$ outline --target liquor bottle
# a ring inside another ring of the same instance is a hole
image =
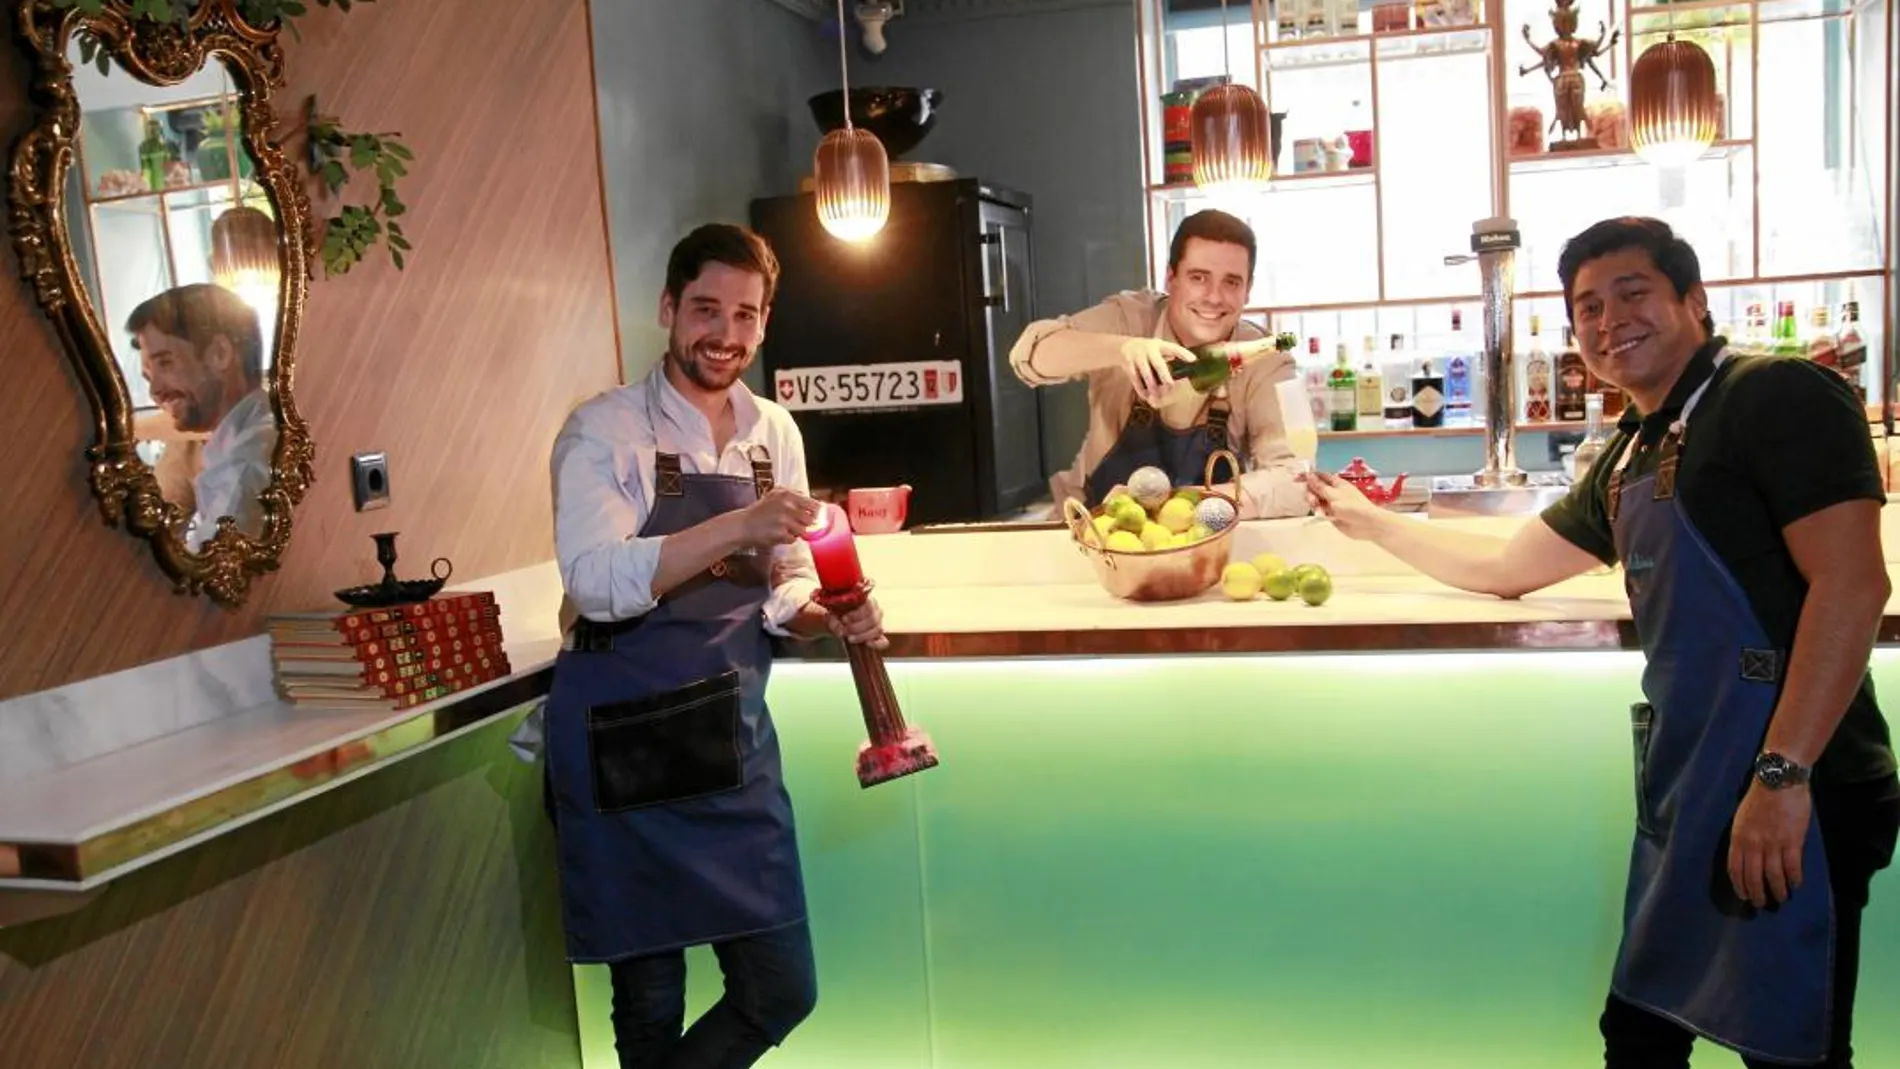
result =
[[[1472,372],[1472,352],[1467,348],[1460,310],[1453,309],[1451,315],[1451,331],[1447,350],[1444,355],[1445,383],[1446,423],[1450,425],[1467,425],[1471,422],[1473,389]]]
[[[1336,433],[1357,430],[1357,377],[1351,365],[1347,346],[1343,341],[1336,346],[1336,362],[1328,376],[1328,405],[1330,417],[1330,429]]]
[[[1278,31],[1277,41],[1288,42],[1299,39],[1302,26],[1303,6],[1301,0],[1273,0]]]
[[[1795,314],[1795,301],[1782,301],[1778,303],[1774,333],[1770,351],[1772,355],[1782,357],[1796,357],[1805,355],[1805,347],[1800,343]]]
[[[1186,379],[1196,392],[1204,394],[1226,383],[1246,365],[1265,356],[1290,349],[1295,344],[1291,335],[1280,335],[1242,341],[1222,341],[1188,348],[1195,358],[1192,362],[1177,362],[1170,365],[1171,376],[1177,380]]]
[[[1556,419],[1561,422],[1576,422],[1585,419],[1585,398],[1588,392],[1586,387],[1588,375],[1584,361],[1575,343],[1573,331],[1566,326],[1564,334],[1564,347],[1557,360],[1555,411]]]
[[[1867,357],[1865,340],[1859,329],[1859,304],[1851,295],[1843,305],[1840,330],[1835,339],[1835,360],[1842,374],[1854,387],[1864,406],[1866,399],[1866,389],[1862,376],[1862,369]]]
[[[1585,436],[1573,452],[1571,459],[1571,475],[1573,483],[1582,480],[1605,448],[1606,440],[1603,431],[1603,396],[1599,393],[1590,393],[1585,396]]]
[[[169,157],[168,148],[155,119],[147,118],[145,125],[145,134],[138,150],[141,172],[149,189],[162,192],[166,187],[165,165]]]
[[[1358,373],[1357,398],[1357,413],[1361,429],[1370,429],[1383,419],[1384,411],[1383,379],[1376,362],[1376,339],[1369,335],[1363,338],[1364,362]]]
[[[1383,377],[1385,389],[1384,408],[1384,422],[1387,429],[1403,429],[1413,426],[1412,389],[1412,368],[1403,351],[1404,335],[1395,333],[1389,336],[1389,351]]]
[[[1317,336],[1309,336],[1307,340],[1307,360],[1301,367],[1314,425],[1322,429],[1330,425],[1330,407],[1327,389],[1327,370],[1320,358],[1320,343]]]
[[[1526,386],[1524,420],[1528,423],[1548,422],[1552,419],[1551,396],[1551,362],[1540,338],[1541,321],[1539,315],[1531,314],[1529,321],[1529,352],[1525,363]]]
[[[1444,389],[1444,377],[1434,372],[1429,358],[1421,364],[1418,373],[1412,377],[1412,425],[1419,428],[1430,428],[1443,427],[1445,420]]]
[[[1825,303],[1810,309],[1810,331],[1805,347],[1805,356],[1816,364],[1840,371],[1837,343],[1830,321],[1829,311]]]

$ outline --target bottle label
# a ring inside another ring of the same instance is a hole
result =
[[[1443,398],[1440,390],[1433,386],[1427,385],[1415,392],[1413,400],[1413,408],[1418,416],[1428,419],[1435,417],[1443,409]]]

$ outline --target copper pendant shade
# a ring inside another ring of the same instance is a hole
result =
[[[211,265],[214,278],[219,285],[245,296],[267,295],[274,300],[280,281],[278,230],[275,220],[258,209],[240,205],[223,213],[213,223],[211,231]]]
[[[1721,107],[1714,66],[1708,54],[1693,42],[1678,40],[1672,34],[1664,41],[1645,49],[1631,70],[1630,122],[1632,146],[1643,159],[1658,166],[1681,167],[1696,160],[1711,146],[1721,126]]]
[[[881,142],[869,131],[848,124],[825,135],[814,156],[814,190],[818,217],[825,230],[841,240],[856,242],[867,240],[881,230],[889,215],[890,187],[888,156]]]
[[[1252,88],[1229,83],[1212,87],[1200,95],[1193,104],[1190,119],[1192,167],[1196,185],[1217,192],[1229,192],[1262,187],[1272,176],[1272,153],[1269,141],[1269,112],[1263,100]]]

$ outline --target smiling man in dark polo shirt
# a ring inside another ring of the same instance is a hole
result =
[[[1699,1034],[1738,1051],[1750,1068],[1792,1064],[1847,1069],[1862,913],[1874,873],[1890,863],[1900,822],[1900,789],[1890,737],[1867,675],[1868,657],[1890,589],[1880,542],[1879,512],[1885,496],[1862,409],[1845,381],[1804,359],[1731,358],[1713,329],[1694,251],[1659,220],[1620,218],[1598,223],[1567,243],[1558,268],[1581,351],[1594,374],[1627,390],[1633,402],[1600,459],[1566,498],[1507,540],[1451,531],[1378,510],[1342,481],[1322,475],[1308,485],[1315,506],[1348,535],[1373,541],[1424,572],[1457,587],[1513,598],[1620,559],[1646,661],[1642,701],[1631,712],[1636,744],[1636,818],[1621,944],[1601,1025],[1608,1069],[1687,1069],[1692,1042]]]

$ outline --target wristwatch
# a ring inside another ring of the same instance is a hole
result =
[[[1765,751],[1756,758],[1754,764],[1754,776],[1763,786],[1771,790],[1779,790],[1810,783],[1811,769],[1795,763],[1781,754],[1771,751]]]

